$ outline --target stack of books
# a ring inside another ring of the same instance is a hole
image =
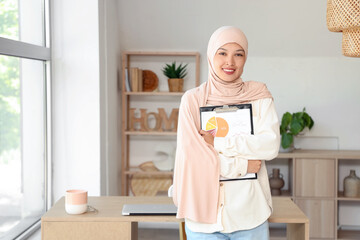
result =
[[[129,72],[129,69],[125,68],[125,79],[126,91],[129,92],[142,92],[143,90],[143,70],[136,67],[132,68],[131,67]]]

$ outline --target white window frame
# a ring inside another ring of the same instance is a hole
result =
[[[51,53],[50,22],[50,0],[43,0],[44,14],[44,24],[43,28],[44,36],[44,46],[40,46],[23,42],[0,37],[0,55],[16,57],[44,61],[45,93],[45,116],[44,122],[45,126],[45,135],[44,148],[46,153],[44,161],[45,197],[45,209],[48,210],[51,206],[52,201],[51,196],[52,196],[51,181],[52,178],[51,173],[52,139],[51,128],[52,130],[51,122]],[[18,236],[15,239],[26,239],[37,230],[40,228],[40,219]]]

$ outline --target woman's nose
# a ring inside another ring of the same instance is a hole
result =
[[[230,66],[233,66],[234,64],[234,60],[233,56],[228,56],[227,60],[227,64]]]

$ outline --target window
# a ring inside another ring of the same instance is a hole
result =
[[[38,223],[47,208],[49,194],[47,190],[48,182],[48,176],[47,171],[49,159],[49,151],[47,139],[49,139],[49,114],[48,107],[50,75],[50,54],[48,32],[48,2],[41,0],[17,0],[0,0],[0,7],[0,239],[11,239],[21,236],[25,236],[29,229]]]

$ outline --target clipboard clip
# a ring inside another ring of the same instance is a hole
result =
[[[236,107],[229,107],[229,105],[225,105],[222,107],[216,108],[213,110],[217,113],[226,112],[237,112],[235,111],[240,110]]]

